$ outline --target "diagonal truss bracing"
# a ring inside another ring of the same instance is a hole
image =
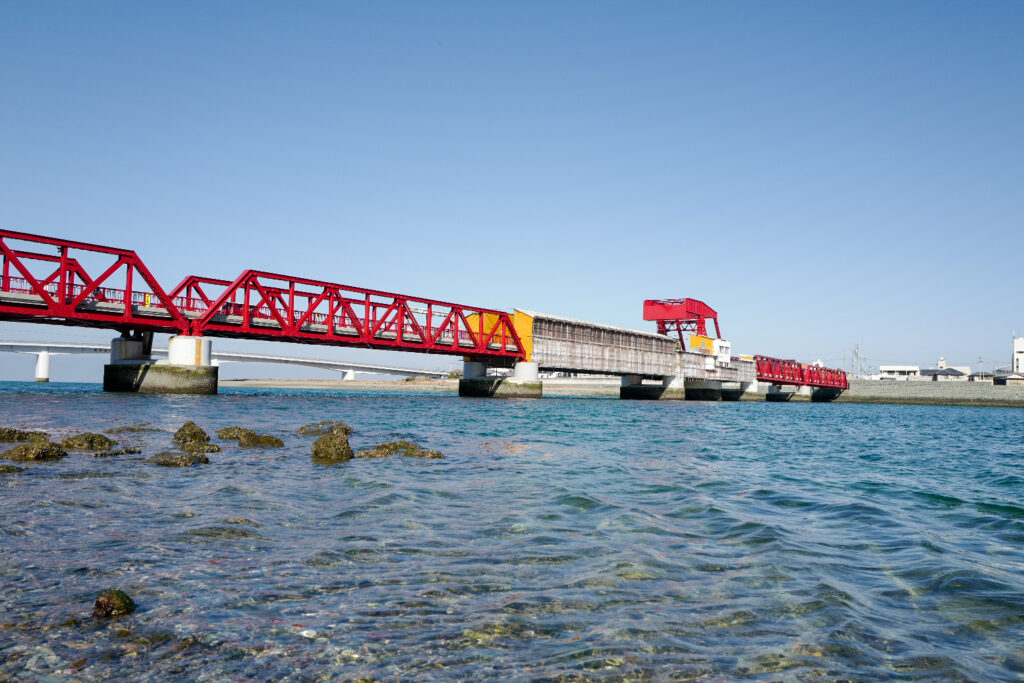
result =
[[[522,359],[522,345],[509,315],[505,312],[248,269],[233,281],[195,276],[186,277],[168,294],[161,288],[135,252],[0,229],[0,319],[174,333],[363,347],[466,356],[478,359]],[[40,253],[48,248],[57,255]]]

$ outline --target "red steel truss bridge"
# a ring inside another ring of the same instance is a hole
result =
[[[847,375],[844,371],[822,367],[790,360],[785,360],[759,355],[755,357],[757,381],[780,385],[808,386],[818,388],[832,388],[845,390],[849,388]]]
[[[106,328],[128,333],[160,332],[183,335],[270,340],[466,356],[494,365],[509,364],[524,357],[523,347],[508,313],[457,304],[248,269],[232,281],[188,275],[169,292],[163,288],[134,251],[0,229],[0,320]]]

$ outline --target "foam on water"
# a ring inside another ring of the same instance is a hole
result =
[[[1024,415],[1018,410],[904,406],[647,402],[557,399],[534,401],[470,400],[441,395],[232,390],[211,397],[108,395],[88,385],[0,384],[0,425],[45,430],[56,436],[134,424],[162,430],[114,435],[143,454],[98,459],[76,452],[59,462],[18,463],[25,471],[0,475],[0,677],[294,678],[747,679],[919,678],[1009,680],[1024,676]],[[294,435],[299,426],[329,418],[351,423],[355,449],[402,438],[445,452],[446,460],[388,458],[321,466],[310,461],[311,438]],[[170,447],[171,433],[190,418],[209,431],[236,424],[281,437],[285,449],[243,449],[228,440],[206,465],[183,469],[157,467],[141,459]],[[98,592],[123,587],[139,605],[134,615],[103,623],[89,616]]]

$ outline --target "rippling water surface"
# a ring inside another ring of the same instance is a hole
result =
[[[1019,680],[1024,674],[1024,416],[1020,410],[901,406],[663,402],[563,399],[524,401],[460,399],[454,396],[229,390],[212,397],[106,395],[90,385],[36,385],[0,384],[0,425],[46,430],[55,436],[143,423],[165,431],[119,435],[123,445],[140,446],[144,454],[98,459],[79,452],[55,463],[19,463],[26,471],[0,475],[0,678],[271,679],[609,679],[921,679]],[[235,423],[281,437],[285,449],[245,450],[230,442],[205,465],[184,469],[157,467],[140,459],[170,446],[171,433],[190,418],[209,431]],[[298,426],[327,418],[351,423],[355,449],[402,437],[445,452],[446,460],[391,458],[322,466],[310,461],[311,438],[294,435]],[[90,617],[95,595],[110,587],[123,587],[139,604],[135,614],[107,622]]]

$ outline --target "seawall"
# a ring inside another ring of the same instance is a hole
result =
[[[1024,386],[999,386],[977,382],[882,381],[874,380],[851,380],[849,388],[835,402],[902,404],[1011,407],[1024,407]]]

